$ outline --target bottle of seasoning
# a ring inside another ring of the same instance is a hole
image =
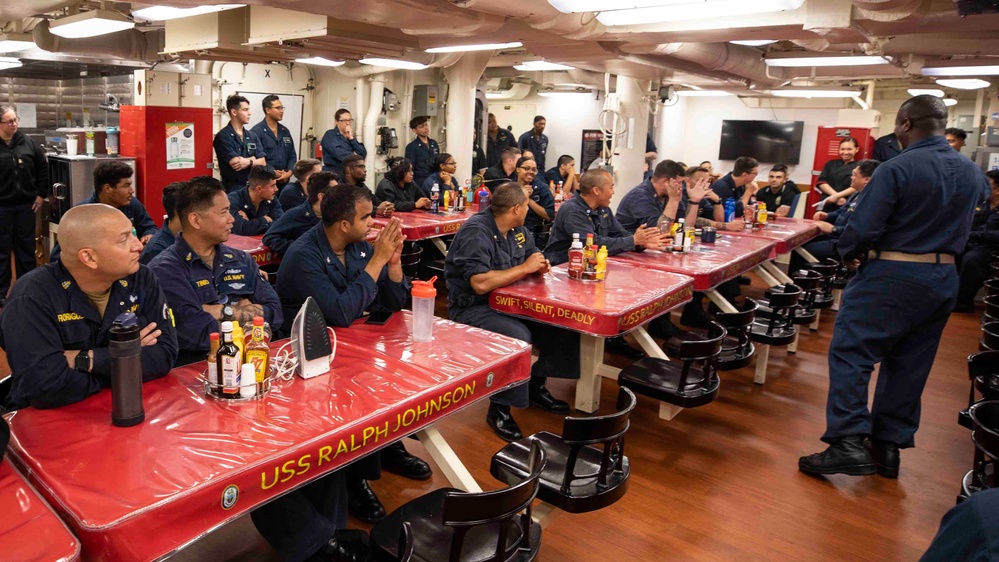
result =
[[[440,205],[440,191],[438,183],[434,183],[431,190],[430,213],[438,213]]]
[[[588,233],[585,245],[584,246],[584,265],[583,280],[594,280],[596,277],[596,272],[597,248],[594,242],[594,233]]]
[[[756,226],[761,229],[765,228],[767,223],[767,213],[766,204],[763,202],[759,202],[757,207],[756,216]]]
[[[245,362],[252,365],[254,369],[254,378],[256,383],[262,383],[269,373],[269,346],[266,340],[264,330],[264,321],[263,317],[257,316],[253,318],[253,325],[251,335],[251,339],[247,342],[245,350]],[[248,381],[243,381],[242,385],[248,384]]]
[[[210,386],[210,392],[216,391],[217,387],[220,383],[218,376],[217,353],[221,344],[220,339],[220,335],[217,331],[210,334],[210,349],[207,360],[208,362],[208,370],[207,379],[210,384],[216,386]]]
[[[673,252],[684,252],[685,224],[685,218],[680,218],[676,223],[676,228],[673,243]]]
[[[217,368],[222,386],[222,397],[231,399],[239,397],[240,376],[242,363],[240,351],[233,341],[233,322],[226,321],[221,323],[222,343],[217,352]]]
[[[585,268],[583,246],[578,233],[573,233],[573,240],[569,250],[568,259],[568,277],[574,279],[582,279]]]
[[[603,280],[606,276],[606,272],[608,252],[606,246],[601,246],[597,253],[596,276],[596,280]]]

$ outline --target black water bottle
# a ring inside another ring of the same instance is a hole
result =
[[[140,330],[137,317],[131,312],[123,314],[116,318],[110,331],[109,349],[111,360],[112,424],[121,427],[129,427],[144,422],[144,412],[142,398],[142,371]]]

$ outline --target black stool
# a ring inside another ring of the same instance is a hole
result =
[[[999,401],[982,401],[971,407],[969,413],[972,420],[972,440],[975,445],[974,463],[973,469],[966,474],[962,481],[961,491],[956,500],[959,504],[975,492],[996,487],[996,464],[999,457]]]
[[[768,319],[762,319],[758,317],[750,329],[749,336],[753,342],[759,344],[757,351],[756,370],[754,380],[755,384],[764,384],[770,349],[773,346],[786,346],[794,342],[797,336],[797,330],[793,322],[794,312],[798,304],[802,292],[801,288],[793,284],[786,284],[769,288],[764,293],[772,313]]]
[[[528,476],[531,443],[538,442],[545,451],[547,462],[541,475],[538,499],[554,508],[571,513],[584,513],[604,508],[618,501],[626,492],[630,475],[630,464],[624,453],[624,436],[630,426],[629,417],[637,402],[635,395],[628,388],[620,387],[617,403],[617,412],[604,416],[580,418],[565,417],[561,436],[546,432],[540,432],[507,445],[492,457],[490,472],[497,479],[509,485],[522,481]],[[536,520],[542,510],[539,506],[535,511]],[[538,524],[546,525],[545,517]]]
[[[982,325],[982,336],[979,343],[979,351],[999,351],[999,321],[995,322],[989,322]]]
[[[973,430],[973,424],[969,413],[970,409],[976,402],[976,391],[982,395],[982,399],[977,401],[999,400],[999,351],[981,351],[968,356],[968,373],[971,381],[969,395],[968,408],[959,412],[958,424]]]
[[[528,462],[530,470],[527,478],[513,486],[489,492],[467,493],[451,488],[438,489],[408,502],[391,513],[370,530],[374,559],[385,562],[397,562],[400,558],[400,539],[404,524],[408,522],[412,526],[413,546],[413,559],[438,562],[457,562],[471,560],[494,560],[527,562],[535,559],[540,548],[542,528],[531,521],[531,505],[539,490],[539,479],[545,465],[545,454],[539,442],[532,442]]]
[[[734,313],[728,313],[720,312],[715,314],[714,320],[726,330],[727,334],[723,340],[718,362],[718,371],[727,371],[739,369],[749,364],[755,352],[755,348],[749,338],[748,332],[754,321],[758,306],[756,302],[750,299],[745,299],[745,304],[737,307],[738,311]],[[663,348],[670,358],[680,358],[680,345],[682,341],[692,341],[709,339],[707,332],[683,330],[679,332],[664,343]]]
[[[655,358],[643,358],[622,369],[618,377],[618,384],[639,394],[653,398],[661,402],[682,408],[691,408],[706,405],[716,398],[720,385],[720,380],[717,374],[717,362],[720,354],[722,342],[727,334],[725,328],[713,321],[707,339],[681,341],[679,346],[678,361],[671,361]],[[699,362],[700,368],[693,365]]]
[[[985,297],[984,301],[985,305],[985,312],[981,320],[983,327],[986,323],[999,321],[999,295],[994,296],[990,295]]]
[[[827,309],[833,307],[835,299],[834,291],[832,285],[833,281],[840,266],[839,262],[831,258],[827,258],[817,263],[809,265],[811,270],[819,273],[823,277],[820,282],[818,291],[812,303],[812,309],[816,311],[816,316],[809,328],[813,331],[818,331],[821,315],[821,310]]]
[[[414,242],[409,241],[405,241],[401,258],[401,263],[404,275],[411,279],[416,279],[420,277],[420,265],[423,251],[422,247]]]

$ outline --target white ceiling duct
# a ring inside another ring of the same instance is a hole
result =
[[[163,47],[164,35],[162,30],[152,31],[144,33],[136,29],[132,29],[90,38],[68,39],[51,34],[48,20],[43,20],[35,26],[32,32],[33,39],[39,48],[46,51],[56,53],[109,57],[140,61],[172,60],[169,56],[159,54]]]
[[[759,49],[726,43],[668,43],[655,46],[648,46],[627,44],[621,47],[622,51],[636,54],[635,51],[644,51],[644,54],[664,55],[695,64],[713,73],[721,72],[748,79],[765,86],[771,86],[784,81],[781,69],[769,69],[769,73]]]
[[[921,12],[924,3],[920,0],[853,0],[853,4],[860,19],[882,22],[891,22],[905,19]]]
[[[487,91],[486,96],[488,100],[504,100],[508,101],[513,100],[520,100],[525,98],[531,91],[533,85],[526,83],[512,83],[510,89],[505,90],[491,91]]]

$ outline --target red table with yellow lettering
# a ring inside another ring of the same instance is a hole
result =
[[[0,559],[21,562],[59,562],[79,560],[81,549],[80,543],[72,534],[60,518],[8,462],[3,462],[0,466],[0,551]]]
[[[253,257],[258,266],[266,266],[280,263],[281,257],[268,247],[262,243],[262,236],[243,236],[234,234],[230,234],[229,239],[224,243],[229,247],[247,252]]]
[[[600,375],[616,378],[617,370],[603,364],[604,339],[631,331],[649,356],[665,359],[665,355],[642,325],[689,301],[693,291],[693,278],[615,262],[609,265],[604,282],[587,282],[569,279],[566,264],[554,267],[548,274],[529,276],[515,283],[492,291],[489,302],[492,309],[511,315],[579,332],[581,336],[581,376],[577,385],[575,407],[591,414],[600,407]],[[680,410],[662,404],[660,412],[662,417],[670,419]]]
[[[768,222],[766,228],[760,229],[746,229],[738,231],[726,231],[727,234],[743,237],[748,237],[776,241],[769,260],[776,259],[780,256],[788,253],[814,238],[820,233],[813,220],[785,217]],[[790,278],[774,264],[770,261],[765,261],[755,269],[755,273],[766,283],[771,286],[793,282]]]
[[[392,218],[398,218],[402,223],[402,233],[406,236],[406,240],[410,242],[429,240],[435,245],[442,254],[446,256],[447,252],[446,246],[441,238],[455,234],[466,221],[475,214],[469,208],[462,212],[449,212],[431,213],[425,210],[416,210],[409,212],[401,212],[393,213]],[[389,219],[381,217],[375,217],[374,222],[376,228],[380,228],[387,224]]]
[[[151,560],[173,552],[215,528],[292,489],[305,484],[416,431],[444,473],[457,488],[479,489],[432,423],[494,393],[529,379],[530,346],[519,340],[437,318],[434,327],[435,342],[412,342],[410,312],[395,313],[384,326],[367,325],[360,320],[348,329],[337,329],[336,355],[328,375],[277,383],[265,398],[245,402],[224,402],[205,397],[199,377],[205,363],[176,368],[166,377],[143,384],[146,420],[130,429],[110,425],[111,397],[107,389],[77,404],[46,410],[27,408],[8,415],[12,430],[9,456],[71,526],[82,543],[85,558],[108,560]],[[441,345],[440,341],[458,342],[462,345]]]

